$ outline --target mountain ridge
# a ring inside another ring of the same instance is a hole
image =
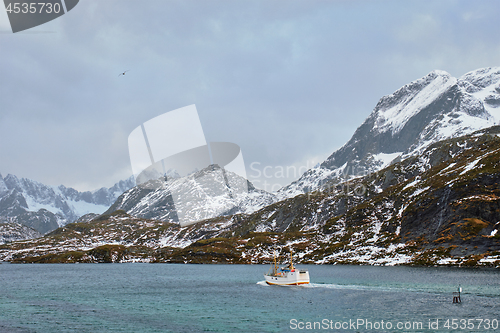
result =
[[[0,174],[0,216],[13,219],[14,221],[36,229],[43,234],[63,225],[74,221],[81,216],[88,213],[102,213],[111,205],[122,192],[135,185],[133,177],[117,183],[109,188],[103,188],[93,191],[80,192],[72,188],[62,186],[49,186],[36,181],[25,178],[19,178],[14,175],[9,174],[3,178]]]
[[[113,259],[118,262],[129,261],[203,263],[221,262],[234,263],[256,263],[269,261],[274,250],[283,251],[292,245],[299,257],[298,262],[319,264],[434,265],[485,266],[500,267],[500,192],[497,185],[500,180],[500,128],[497,124],[500,113],[500,68],[486,68],[470,72],[457,79],[442,71],[435,71],[402,87],[392,94],[382,97],[372,113],[343,147],[333,153],[319,166],[308,171],[298,180],[275,195],[268,196],[262,206],[255,205],[247,212],[235,201],[227,177],[222,184],[230,192],[216,204],[227,203],[238,208],[217,211],[219,215],[188,226],[181,226],[169,217],[161,221],[153,218],[173,212],[165,202],[173,186],[188,184],[190,179],[156,180],[157,187],[135,187],[125,192],[106,213],[98,217],[88,215],[39,239],[15,243],[0,247],[0,259],[18,262],[100,262]],[[202,170],[204,176],[220,177],[218,167]],[[139,217],[131,215],[134,207],[141,207],[138,211],[152,215]],[[262,203],[261,192],[255,192],[257,203]],[[22,204],[22,199],[13,195],[12,199]]]
[[[465,74],[458,79],[443,71],[435,71],[402,87],[391,94],[382,97],[366,120],[357,129],[349,141],[327,158],[318,168],[310,169],[295,182],[279,190],[280,198],[290,197],[319,187],[331,178],[348,177],[375,172],[397,158],[403,158],[416,154],[434,142],[471,133],[482,128],[493,126],[500,122],[500,85],[500,66],[475,70]]]
[[[176,209],[208,211],[208,217],[213,217],[243,213],[251,213],[275,201],[273,194],[255,188],[251,182],[217,165],[210,165],[188,176],[176,178],[163,177],[146,184],[129,189],[119,196],[116,201],[104,214],[109,214],[117,210],[123,210],[129,214],[137,217],[155,219],[167,222],[179,222]],[[208,187],[200,190],[193,180],[203,178],[206,182],[208,176],[211,183]],[[185,207],[185,201],[193,200],[196,195],[196,207]],[[179,196],[174,203],[173,193],[180,190],[187,199]],[[192,213],[193,221],[199,219]],[[217,187],[216,193],[211,191]],[[218,188],[222,184],[222,189]],[[193,191],[197,193],[188,193]]]
[[[0,260],[10,260],[16,262],[102,262],[114,256],[117,262],[141,261],[146,262],[212,263],[270,263],[274,250],[284,254],[291,245],[294,249],[298,263],[339,264],[489,266],[500,267],[500,191],[496,185],[500,180],[500,125],[461,137],[449,139],[430,145],[421,154],[393,164],[375,173],[340,184],[330,184],[317,191],[296,196],[267,206],[249,215],[241,214],[218,217],[181,228],[178,224],[134,217],[120,210],[87,222],[69,224],[40,239],[15,243],[0,247]]]

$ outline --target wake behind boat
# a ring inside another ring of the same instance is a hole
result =
[[[276,258],[274,255],[274,261],[270,271],[266,274],[264,276],[267,284],[272,285],[294,285],[309,284],[310,280],[308,270],[302,269],[297,269],[293,266],[292,253],[290,253],[290,264],[284,267],[278,267],[276,262]]]

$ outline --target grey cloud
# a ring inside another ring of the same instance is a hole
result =
[[[497,38],[500,4],[496,1],[482,1],[480,5],[463,1],[220,1],[107,0],[103,1],[81,1],[69,14],[32,30],[56,31],[52,34],[0,35],[1,62],[0,67],[0,171],[56,185],[62,184],[88,189],[111,185],[127,174],[131,175],[126,136],[139,124],[165,112],[196,103],[208,141],[225,141],[237,143],[242,149],[247,166],[255,160],[267,165],[291,165],[312,156],[327,156],[348,140],[356,128],[369,114],[381,96],[387,94],[435,69],[444,69],[457,77],[476,68],[498,65],[499,53]],[[125,69],[130,69],[126,76],[116,76]]]

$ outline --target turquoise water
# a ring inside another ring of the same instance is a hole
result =
[[[264,283],[262,274],[268,271],[267,265],[186,265],[164,264],[112,264],[24,265],[0,264],[0,332],[298,332],[500,332],[500,327],[494,329],[500,320],[500,272],[496,270],[477,269],[343,266],[309,266],[312,285],[286,287],[268,286]],[[452,293],[460,283],[463,289],[462,304],[452,304]],[[438,329],[428,329],[429,322],[437,323]],[[452,319],[456,319],[457,329],[453,330]],[[487,318],[490,324],[489,330],[485,326]],[[449,319],[449,328],[444,327]],[[395,327],[400,322],[402,329]]]

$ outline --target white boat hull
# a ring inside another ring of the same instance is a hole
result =
[[[267,284],[274,285],[296,285],[309,284],[310,280],[309,277],[309,273],[307,270],[303,270],[295,269],[295,270],[281,274],[277,275],[264,275]]]

